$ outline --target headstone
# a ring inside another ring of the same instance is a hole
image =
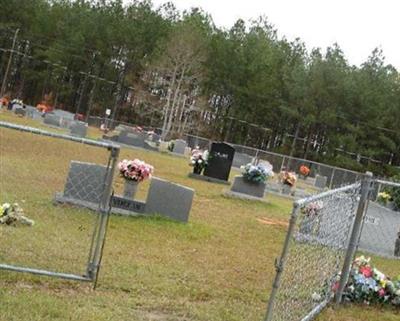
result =
[[[325,176],[316,175],[315,182],[315,187],[322,189],[324,189],[326,187],[327,183],[327,177]]]
[[[74,136],[82,137],[86,137],[87,133],[87,124],[83,122],[77,121],[75,121],[71,123],[70,128],[70,134]]]
[[[26,113],[27,117],[34,119],[42,119],[42,115],[44,115],[35,108],[36,107],[30,106],[26,106]]]
[[[14,111],[14,112],[18,109],[22,109],[23,107],[21,104],[15,103],[12,105],[12,111]]]
[[[135,133],[131,133],[127,131],[121,131],[118,138],[118,142],[129,145],[143,148],[145,147],[145,143],[146,135],[142,133],[137,132]]]
[[[71,124],[75,121],[68,118],[61,117],[60,122],[60,127],[66,128],[70,128]]]
[[[235,176],[233,184],[230,191],[244,194],[249,195],[254,197],[263,198],[265,193],[266,183],[256,183],[250,182],[247,180],[242,176]]]
[[[180,154],[184,155],[185,153],[185,149],[187,146],[187,145],[186,141],[179,139],[177,140],[175,140],[174,148],[173,149],[173,153]]]
[[[168,217],[172,219],[184,222],[188,221],[193,199],[194,195],[194,190],[181,185],[176,184],[157,178],[153,177],[151,181],[146,203],[145,212],[149,214],[160,214]]]
[[[192,155],[191,154],[192,151],[190,147],[186,147],[184,153],[184,155],[188,157]]]
[[[161,141],[159,145],[159,151],[162,152],[168,152],[168,149],[169,143],[164,141]]]
[[[14,112],[15,114],[23,117],[26,116],[26,109],[22,107],[18,107],[14,109]]]
[[[249,155],[242,153],[235,153],[233,160],[233,162],[232,166],[237,167],[235,168],[240,168],[240,166],[245,165],[252,162],[253,161],[253,157]]]
[[[228,181],[229,176],[235,152],[235,149],[231,146],[225,143],[213,143],[210,151],[208,161],[208,165],[204,171],[204,175],[210,177],[225,181]]]
[[[53,114],[60,117],[64,119],[73,121],[76,115],[70,112],[58,109],[56,109],[52,111]]]
[[[71,124],[74,120],[75,118],[75,114],[72,113],[64,110],[56,109],[51,113],[61,118],[60,119],[60,123],[58,126],[65,128],[69,128]]]
[[[84,201],[91,203],[99,204],[101,200],[103,192],[103,184],[107,170],[106,166],[90,163],[71,161],[68,175],[64,190],[63,197],[69,199]]]
[[[60,127],[61,123],[61,118],[58,116],[54,114],[50,113],[46,113],[44,117],[44,123],[50,125]]]
[[[400,257],[400,232],[398,233],[398,237],[395,241],[395,245],[394,254],[395,257]]]

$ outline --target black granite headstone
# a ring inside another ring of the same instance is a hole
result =
[[[208,165],[205,169],[204,174],[206,176],[226,181],[228,181],[229,176],[234,156],[236,150],[231,146],[225,143],[212,143],[211,149],[209,154]]]

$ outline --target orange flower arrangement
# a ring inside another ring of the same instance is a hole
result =
[[[301,175],[305,176],[305,177],[309,175],[310,171],[310,168],[305,165],[301,165],[299,169]]]

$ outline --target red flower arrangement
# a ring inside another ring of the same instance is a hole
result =
[[[310,168],[305,165],[301,165],[299,169],[300,174],[304,176],[305,177],[307,177],[310,173]]]

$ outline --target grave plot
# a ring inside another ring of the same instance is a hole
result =
[[[188,222],[194,195],[194,190],[181,185],[172,183],[159,178],[152,177],[146,201],[137,200],[133,197],[140,183],[135,183],[135,190],[127,194],[127,188],[131,183],[125,180],[125,184],[124,193],[112,195],[110,203],[112,213],[127,216],[136,216],[141,215],[146,216],[161,215],[177,221]],[[104,165],[75,161],[71,161],[63,192],[56,193],[54,198],[57,203],[74,205],[80,207],[92,210],[96,210],[101,199],[101,190],[107,169]]]
[[[18,204],[23,210],[23,215],[34,222],[29,226],[10,221],[0,225],[1,244],[0,251],[0,268],[16,271],[26,271],[76,280],[91,281],[95,280],[99,265],[108,216],[108,204],[111,193],[108,182],[112,181],[114,157],[118,151],[115,146],[77,138],[68,137],[36,129],[0,122],[0,152],[1,156],[0,177],[0,203]],[[90,200],[93,205],[93,210],[54,202],[54,194],[66,187],[68,197],[78,197],[85,201]],[[79,164],[94,163],[102,169],[96,173],[96,179]],[[78,168],[76,174],[65,183],[65,178],[70,169],[71,160],[75,160],[74,168]],[[87,188],[83,187],[90,184]]]

